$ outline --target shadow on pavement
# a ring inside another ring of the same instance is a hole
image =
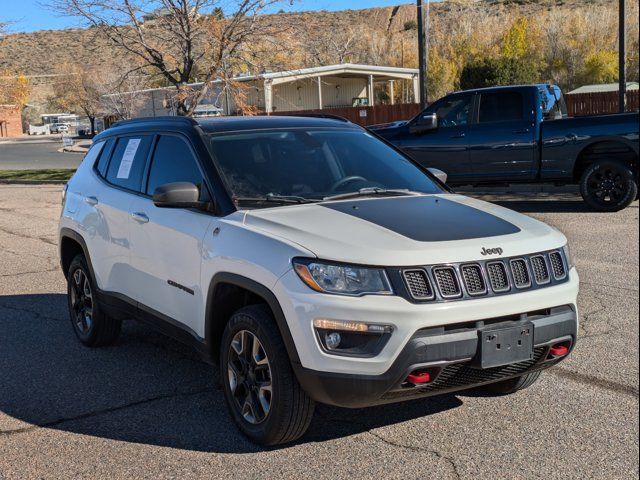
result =
[[[0,436],[18,435],[35,428],[41,427],[129,442],[142,443],[203,452],[249,453],[262,450],[240,434],[230,418],[214,367],[203,363],[190,349],[134,322],[125,322],[122,335],[116,344],[110,347],[94,349],[84,347],[76,340],[68,320],[66,296],[61,294],[0,296],[0,432]],[[457,397],[445,396],[427,400],[408,402],[389,407],[349,410],[320,405],[308,433],[298,443],[326,441],[454,408],[463,403]]]

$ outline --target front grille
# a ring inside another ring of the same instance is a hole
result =
[[[553,273],[556,280],[563,279],[566,275],[566,271],[564,265],[561,254],[557,251],[549,253],[549,257]]]
[[[467,292],[471,295],[481,295],[486,294],[487,290],[480,265],[474,264],[470,265],[463,265],[461,268],[462,275]]]
[[[531,280],[528,269],[527,265],[524,259],[516,259],[510,261],[512,275],[514,283],[517,288],[526,288],[531,286]]]
[[[504,292],[510,289],[509,283],[505,266],[502,262],[493,262],[488,264],[487,265],[487,271],[489,279],[490,285],[494,292]]]
[[[434,292],[429,281],[426,271],[422,270],[405,270],[403,274],[407,287],[412,297],[417,300],[429,300],[434,298]]]
[[[517,363],[485,369],[474,368],[467,363],[460,363],[446,366],[433,382],[420,386],[403,388],[399,390],[394,390],[386,393],[381,397],[384,399],[390,399],[424,395],[431,393],[476,385],[499,380],[503,378],[511,377],[523,374],[534,367],[544,359],[547,347],[535,347],[532,359]]]
[[[461,290],[456,275],[455,269],[451,267],[435,267],[433,271],[440,293],[443,298],[455,298],[461,296]]]
[[[532,267],[536,283],[540,285],[544,284],[549,283],[550,279],[549,273],[545,259],[542,255],[531,256],[530,260]]]

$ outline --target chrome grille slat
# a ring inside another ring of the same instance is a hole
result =
[[[559,251],[552,251],[549,255],[550,262],[554,277],[557,281],[565,278],[566,274],[565,266],[561,255]]]
[[[506,268],[503,262],[498,261],[487,263],[486,267],[489,280],[492,290],[497,293],[505,292],[510,290],[510,286]]]
[[[447,299],[460,297],[462,294],[455,269],[452,267],[445,266],[447,267],[434,267],[433,272],[438,288],[442,297]]]
[[[510,260],[510,264],[512,276],[515,286],[520,289],[529,287],[532,285],[528,267],[526,261],[522,258],[519,258]]]
[[[403,276],[407,287],[411,296],[417,300],[428,300],[433,299],[435,295],[430,282],[426,271],[421,269],[416,269],[414,270],[407,270],[403,271]]]
[[[469,264],[461,266],[461,271],[465,287],[468,293],[473,296],[479,295],[483,295],[487,293],[487,289],[481,267],[479,264]]]
[[[543,255],[535,255],[530,257],[530,261],[533,271],[536,283],[539,285],[543,285],[550,282],[550,277],[549,272],[546,261]]]

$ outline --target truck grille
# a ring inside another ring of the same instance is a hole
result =
[[[432,301],[447,301],[462,298],[466,299],[503,294],[551,286],[568,281],[565,256],[561,250],[554,250],[549,252],[542,252],[529,255],[497,260],[480,260],[470,263],[424,266],[402,269],[387,269],[392,274],[390,278],[401,296],[415,302]],[[398,287],[398,281],[404,285]]]
[[[460,286],[458,282],[455,270],[453,267],[436,267],[433,271],[441,295],[445,298],[455,298],[461,296]]]
[[[531,280],[526,262],[524,259],[516,259],[510,261],[511,269],[512,274],[515,286],[518,288],[526,288],[531,286]]]
[[[417,300],[428,300],[434,298],[434,293],[425,270],[421,270],[405,270],[403,274],[406,284],[412,297]]]
[[[502,292],[506,291],[510,289],[509,283],[505,266],[502,262],[495,262],[487,264],[487,268],[489,280],[492,288],[494,292]]]
[[[471,295],[480,295],[485,294],[487,290],[480,265],[476,264],[464,265],[461,268],[462,275],[467,292]]]
[[[535,279],[537,283],[541,285],[544,284],[549,283],[550,280],[549,273],[545,259],[542,255],[536,255],[529,258],[533,269]]]
[[[554,251],[549,254],[550,261],[553,273],[556,280],[564,279],[566,273],[563,261],[559,251]]]

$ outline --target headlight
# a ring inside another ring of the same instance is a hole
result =
[[[367,294],[378,294],[385,295],[393,292],[384,269],[327,263],[305,259],[294,259],[293,264],[295,270],[304,283],[314,290],[327,293],[356,296]]]
[[[567,264],[568,270],[571,270],[574,266],[568,243],[562,247],[562,248]]]

